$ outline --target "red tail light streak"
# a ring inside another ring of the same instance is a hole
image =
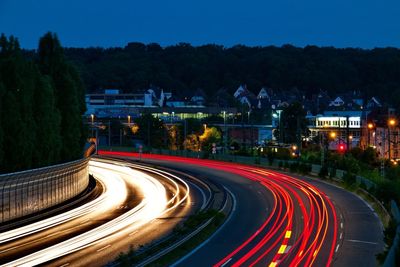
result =
[[[266,265],[271,267],[280,265],[289,266],[331,266],[334,255],[334,251],[337,241],[337,235],[338,227],[336,210],[331,200],[316,187],[302,180],[278,172],[256,167],[233,163],[150,154],[144,154],[141,158],[179,162],[185,164],[192,164],[235,174],[260,183],[270,192],[273,198],[273,205],[272,209],[258,229],[241,244],[213,265],[222,266],[229,261],[230,266],[243,266]],[[138,157],[137,153],[99,151],[99,155]]]

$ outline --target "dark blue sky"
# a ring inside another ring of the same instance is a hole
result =
[[[82,47],[93,46],[124,46],[127,42],[136,41],[147,43],[156,42],[164,46],[181,42],[187,42],[195,45],[213,43],[231,46],[236,44],[255,45],[280,45],[289,43],[298,46],[312,44],[320,46],[357,47],[367,48],[393,46],[400,47],[400,0],[245,0],[241,1],[233,0],[122,0],[0,0],[0,32],[17,36],[20,40],[21,46],[25,48],[35,48],[41,35],[48,31],[56,32],[64,46]]]

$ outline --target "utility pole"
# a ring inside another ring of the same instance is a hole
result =
[[[297,123],[296,128],[297,128],[296,135],[297,151],[298,155],[296,156],[299,156],[301,151],[301,131],[300,118],[297,114],[296,121],[296,125]]]
[[[320,130],[319,135],[320,133],[320,139],[321,155],[321,167],[323,167],[325,162],[325,144],[324,135]]]
[[[346,143],[347,149],[346,147],[346,152],[349,152],[350,144],[349,129],[349,117],[347,114],[346,119]]]
[[[185,117],[184,122],[184,138],[183,142],[184,146],[184,150],[186,151],[186,142],[185,142],[187,135],[187,121]]]
[[[388,127],[388,158],[390,161],[391,157],[391,147],[390,134],[391,136],[390,129],[390,124]]]
[[[110,147],[111,145],[111,123],[109,119],[108,124],[108,143]]]

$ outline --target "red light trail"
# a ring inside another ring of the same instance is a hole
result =
[[[336,210],[331,200],[316,187],[306,182],[278,172],[241,164],[216,161],[150,154],[143,154],[141,158],[177,162],[185,164],[192,164],[235,174],[260,183],[271,192],[274,201],[272,210],[258,229],[240,245],[219,261],[214,266],[219,267],[228,262],[232,266],[243,266],[266,265],[272,267],[282,264],[286,266],[309,266],[316,265],[331,266],[337,239],[338,224]],[[99,151],[99,155],[138,157],[138,153],[117,152]]]

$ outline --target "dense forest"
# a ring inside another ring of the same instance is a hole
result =
[[[286,45],[279,47],[272,46],[264,47],[248,47],[239,45],[229,48],[216,45],[206,45],[194,47],[189,44],[184,43],[164,48],[157,44],[129,43],[125,48],[72,48],[66,49],[66,56],[78,66],[89,92],[95,92],[105,88],[117,88],[130,92],[141,89],[146,89],[151,85],[155,85],[182,96],[189,94],[200,88],[205,91],[209,99],[213,99],[214,93],[221,88],[225,88],[232,94],[240,84],[247,84],[248,89],[256,93],[264,86],[277,90],[291,89],[295,87],[303,91],[308,95],[317,92],[321,89],[326,90],[331,94],[344,92],[350,90],[360,90],[366,97],[377,95],[384,100],[390,100],[396,105],[400,106],[400,50],[395,48],[382,48],[370,50],[357,49],[353,48],[341,49],[326,47],[307,46],[303,48]]]
[[[34,59],[28,59],[20,48],[18,40],[12,36],[8,38],[2,34],[0,38],[0,173],[16,171],[48,165],[72,160],[82,157],[83,144],[87,135],[83,127],[81,115],[85,110],[84,95],[84,87],[77,70],[65,59],[62,48],[55,34],[49,33],[40,39],[38,51]]]

